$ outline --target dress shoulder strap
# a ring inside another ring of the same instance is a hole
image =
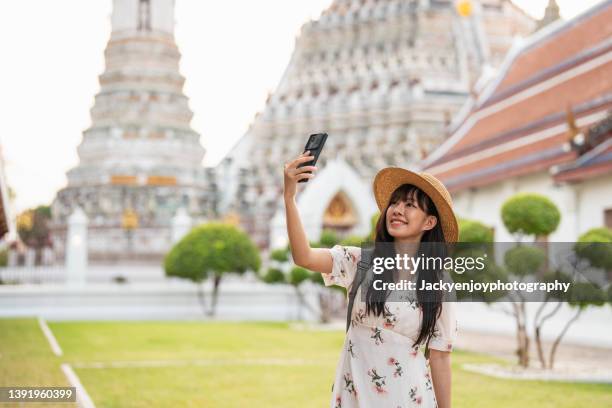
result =
[[[350,326],[352,310],[357,291],[366,275],[371,263],[371,259],[373,254],[374,248],[362,248],[360,261],[357,265],[357,269],[355,277],[349,292],[347,313],[346,320],[346,332],[348,332]]]

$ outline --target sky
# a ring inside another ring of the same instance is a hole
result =
[[[3,0],[0,5],[0,52],[2,56],[0,67],[0,144],[8,186],[16,193],[11,215],[40,204],[50,204],[58,190],[66,185],[66,172],[78,164],[77,147],[84,131],[91,123],[89,112],[99,88],[98,77],[104,70],[103,52],[110,34],[111,0]],[[297,35],[303,23],[317,18],[332,0],[242,0],[222,1],[200,0],[176,0],[175,37],[182,56],[179,70],[186,78],[184,90],[194,114],[192,126],[201,136],[201,142],[207,151],[203,163],[206,167],[216,165],[248,128],[256,113],[263,109],[266,97],[277,85],[289,61]],[[563,18],[570,18],[600,0],[557,0]],[[513,0],[517,5],[536,18],[541,17],[548,0]]]

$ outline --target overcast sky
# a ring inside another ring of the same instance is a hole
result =
[[[16,192],[15,211],[51,202],[57,190],[66,185],[65,172],[78,163],[76,150],[83,132],[91,123],[89,113],[94,96],[99,89],[98,78],[104,67],[103,51],[110,33],[111,0],[4,0],[0,6],[0,50],[2,57],[0,68],[0,141],[9,186]],[[303,23],[318,16],[332,0],[236,0],[228,1],[176,0],[176,40],[182,54],[181,73],[186,76],[185,92],[194,111],[193,128],[201,134],[201,141],[207,152],[203,165],[215,165],[244,133],[256,112],[262,110],[267,94],[275,88],[289,60],[297,33]],[[569,18],[599,1],[595,0],[558,0],[563,18]],[[548,0],[514,0],[533,17],[541,17]]]

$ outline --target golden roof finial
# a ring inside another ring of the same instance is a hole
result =
[[[570,104],[568,104],[566,108],[566,120],[568,128],[568,140],[570,140],[580,132],[579,128],[576,125],[575,116],[573,112],[572,108]]]

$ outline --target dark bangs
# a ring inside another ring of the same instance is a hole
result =
[[[411,199],[416,202],[417,206],[427,214],[431,214],[429,210],[427,202],[428,198],[422,190],[415,186],[411,184],[403,184],[394,191],[391,196],[388,205],[393,204],[400,200],[405,201]]]

